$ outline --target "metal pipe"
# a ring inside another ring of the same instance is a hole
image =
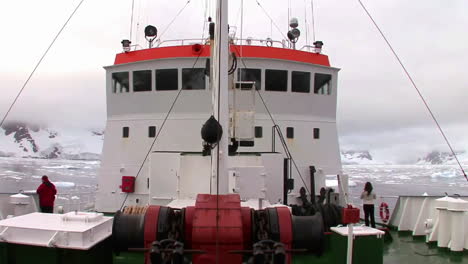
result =
[[[288,187],[289,171],[289,160],[286,158],[284,158],[283,169],[283,203],[284,205],[288,205],[288,200],[287,196],[289,191]]]
[[[309,166],[310,174],[310,187],[311,199],[311,203],[315,205],[316,201],[315,196],[316,196],[315,191],[315,173],[316,171],[315,166]]]

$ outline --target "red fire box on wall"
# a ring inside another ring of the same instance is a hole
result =
[[[121,187],[122,192],[129,193],[133,193],[135,190],[135,181],[136,177],[134,176],[122,176],[122,183],[120,187]]]
[[[355,208],[350,205],[349,204],[347,208],[343,208],[342,215],[342,222],[345,224],[353,223],[357,223],[360,221],[360,217],[359,208]]]

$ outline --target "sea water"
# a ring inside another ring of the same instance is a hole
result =
[[[349,175],[349,187],[350,201],[356,205],[360,204],[359,196],[363,189],[365,183],[369,181],[374,185],[374,189],[379,198],[377,202],[385,202],[391,205],[395,204],[397,195],[442,195],[446,193],[450,195],[468,195],[468,183],[457,166],[451,165],[344,165],[343,173]],[[97,188],[97,173],[100,165],[99,161],[81,161],[14,158],[0,158],[0,193],[16,193],[21,191],[36,190],[40,183],[42,175],[47,175],[56,186],[59,194],[57,203],[74,203],[89,207],[94,199]],[[335,176],[327,176],[327,185],[336,189],[337,180]]]

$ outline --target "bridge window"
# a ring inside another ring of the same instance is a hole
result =
[[[151,74],[151,70],[143,70],[139,71],[134,71],[133,74],[133,91],[136,92],[152,91]]]
[[[118,92],[122,93],[125,92],[129,92],[129,73],[127,72],[114,72],[116,73],[112,73],[112,89],[113,93],[117,93]]]
[[[123,132],[122,137],[124,138],[128,138],[129,136],[129,127],[123,127],[122,134]]]
[[[269,69],[265,70],[265,90],[268,91],[287,91],[288,75],[286,70],[267,70]]]
[[[201,90],[205,89],[205,69],[203,68],[184,68],[186,69],[182,69],[182,89],[191,90]]]
[[[318,128],[314,128],[313,131],[313,135],[314,139],[319,139],[320,137],[320,129]]]
[[[286,132],[286,137],[291,139],[294,138],[294,128],[292,127],[287,127]]]
[[[308,72],[292,71],[292,88],[291,86],[292,92],[310,93],[310,73]]]
[[[331,89],[330,85],[331,81],[331,75],[329,74],[325,74],[317,73],[315,74],[314,85],[314,93],[317,94],[322,94],[327,95],[331,94]]]
[[[155,76],[156,80],[156,90],[160,91],[167,90],[178,90],[178,69],[162,69],[160,70],[156,70]]]
[[[149,126],[148,133],[148,137],[153,138],[156,136],[156,126]]]
[[[241,68],[237,73],[237,81],[251,81],[255,82],[256,90],[260,90],[261,88],[261,70],[259,69],[251,69]]]
[[[262,138],[263,136],[263,130],[262,126],[255,126],[255,138]]]

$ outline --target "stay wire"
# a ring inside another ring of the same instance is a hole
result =
[[[164,34],[175,21],[178,17],[181,14],[191,1],[192,0],[188,0],[186,3],[179,11],[171,21],[162,32],[159,37],[160,40]]]
[[[304,0],[304,11],[305,23],[306,31],[305,29],[306,39],[306,45],[309,46],[309,39],[308,37],[309,29],[307,17],[307,4],[306,0]]]
[[[316,38],[315,21],[314,6],[314,2],[315,1],[311,0],[311,8],[312,24],[312,30],[313,36],[312,34],[313,42],[315,42]]]
[[[273,24],[283,37],[285,40],[289,40],[288,39],[284,34],[279,27],[274,21],[272,18],[267,12],[264,8],[260,3],[259,0],[256,0],[257,5],[260,7],[265,14],[270,20]]]
[[[162,123],[160,128],[152,143],[152,144],[147,153],[144,160],[139,169],[135,178],[135,179],[138,178],[139,174],[141,171],[146,161],[154,146],[156,141],[160,134],[166,122],[176,103],[183,89],[180,89],[177,94],[172,104],[167,113],[165,118]],[[203,52],[200,52],[191,68],[193,70],[198,61],[202,53]],[[120,208],[120,210],[122,210],[124,206],[129,194],[127,193],[125,198]],[[204,23],[202,35],[202,39],[204,38],[205,24],[205,17],[203,19]],[[205,12],[205,16],[206,16],[206,10]],[[210,187],[211,189],[211,184]]]
[[[160,128],[153,141],[149,149],[146,154],[144,159],[140,166],[138,171],[135,177],[135,181],[137,179],[140,174],[141,170],[143,169],[144,165],[147,160],[149,155],[152,151],[154,146],[168,119],[168,118],[172,111],[181,93],[184,89],[181,87],[173,101],[162,123]],[[128,200],[129,193],[127,193],[120,207],[120,211],[122,210],[125,205],[127,198]],[[193,70],[198,61],[202,53],[203,52],[200,52],[191,68]]]
[[[284,144],[287,149],[285,149],[289,154],[292,162],[295,167],[296,170],[308,194],[310,194],[310,191],[293,157],[287,145],[288,144]],[[256,90],[256,91],[260,98],[274,126],[280,128],[280,127],[276,122],[271,113],[264,99],[259,90]],[[245,69],[249,69],[246,65],[244,60],[243,59],[242,54],[240,54],[238,48],[234,44],[234,47],[239,55],[238,57],[241,61],[244,66]]]
[[[6,119],[22,93],[32,77],[53,45],[61,34],[69,22],[75,14],[84,1],[85,0],[81,0],[64,24],[54,38],[40,59],[35,66],[33,70],[28,77],[24,83],[22,87],[16,96],[14,100],[0,122],[0,127],[2,127]]]
[[[132,0],[131,16],[130,27],[130,42],[132,39],[133,23],[134,15],[134,4],[135,0]]]
[[[394,49],[374,19],[361,0],[357,0],[365,12],[379,32],[382,37],[398,62],[404,71],[407,77],[417,92],[420,98],[424,104],[429,113],[449,148],[466,180],[468,181],[468,177],[465,172],[456,154],[438,121],[421,92],[417,86],[415,82]]]

